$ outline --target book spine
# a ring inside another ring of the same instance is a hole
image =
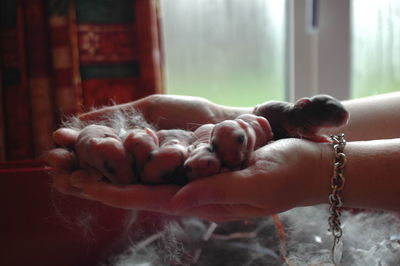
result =
[[[154,78],[153,69],[148,67],[146,60],[152,60],[148,55],[143,57],[142,52],[150,53],[154,51],[150,48],[143,52],[145,45],[154,45],[149,43],[141,45],[140,38],[139,20],[144,16],[137,10],[139,2],[148,2],[146,1],[123,1],[113,2],[100,0],[95,3],[88,1],[76,1],[76,14],[79,54],[80,71],[82,80],[83,96],[83,102],[86,107],[96,107],[113,103],[122,103],[135,100],[159,91],[153,82],[142,79],[150,76]],[[150,26],[143,23],[143,27]],[[152,31],[147,28],[146,32]],[[142,11],[149,11],[142,8]]]
[[[47,151],[52,148],[52,132],[54,129],[54,123],[53,100],[50,76],[50,66],[49,43],[46,18],[45,5],[44,0],[24,0],[26,39],[27,61],[27,69],[30,94],[30,98],[32,110],[32,120],[33,140],[35,157],[38,157]]]
[[[141,86],[143,90],[143,95],[146,95],[154,93],[163,93],[162,72],[162,68],[161,63],[162,57],[159,24],[159,20],[157,8],[157,4],[155,0],[142,1],[138,0],[135,6],[135,13],[137,25],[136,26],[137,30],[141,69],[140,74]]]
[[[29,159],[33,157],[31,118],[31,110],[27,77],[25,56],[24,19],[22,6],[20,1],[1,1],[1,8],[3,15],[1,28],[3,79],[4,123],[5,143],[6,160],[14,160]]]
[[[68,18],[69,36],[71,49],[72,79],[74,93],[76,101],[77,112],[82,112],[84,103],[83,95],[82,80],[80,69],[79,49],[78,44],[77,16],[77,2],[80,3],[79,1],[73,0],[68,0]]]
[[[51,61],[52,77],[54,93],[54,107],[57,115],[56,120],[56,124],[59,125],[62,116],[68,116],[76,114],[79,109],[79,104],[81,101],[78,96],[74,87],[74,81],[72,63],[72,49],[70,35],[70,29],[68,11],[68,1],[61,1],[56,4],[51,1],[49,1],[47,5],[48,17],[47,16],[49,31],[49,39],[51,54]]]

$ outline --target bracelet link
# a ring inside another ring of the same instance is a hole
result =
[[[335,264],[335,249],[337,244],[339,243],[343,233],[340,220],[341,214],[341,210],[343,203],[339,193],[343,190],[345,184],[344,169],[346,162],[346,156],[344,152],[344,149],[346,145],[346,142],[344,138],[344,134],[340,134],[335,136],[331,136],[332,145],[335,155],[333,162],[334,166],[334,172],[331,181],[331,187],[332,191],[328,198],[330,204],[329,211],[330,215],[328,219],[329,226],[329,230],[332,234],[334,239],[332,249],[331,255],[333,263]]]

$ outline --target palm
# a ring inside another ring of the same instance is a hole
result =
[[[269,215],[285,211],[299,205],[307,205],[314,200],[312,187],[313,181],[308,174],[314,171],[317,152],[319,144],[297,139],[282,139],[265,146],[255,151],[247,167],[241,171],[229,172],[192,182],[181,189],[174,197],[172,201],[173,208],[183,215],[192,215],[215,221],[221,221],[243,219],[259,216]]]

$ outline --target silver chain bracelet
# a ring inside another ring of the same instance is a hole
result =
[[[332,144],[333,150],[334,148],[335,157],[333,161],[334,165],[334,172],[331,181],[331,188],[332,190],[329,196],[329,200],[330,204],[329,211],[330,215],[328,219],[329,225],[329,230],[332,234],[334,239],[331,254],[333,263],[336,265],[335,260],[335,250],[338,243],[339,243],[343,233],[340,220],[341,214],[341,209],[343,205],[340,193],[343,189],[345,182],[344,172],[344,168],[346,161],[346,156],[344,153],[344,149],[346,144],[346,140],[344,138],[344,134],[340,134],[335,136],[331,136]]]

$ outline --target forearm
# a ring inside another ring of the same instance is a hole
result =
[[[350,119],[348,124],[341,128],[328,129],[323,131],[324,134],[330,134],[345,133],[346,139],[350,141],[361,140],[367,140],[393,138],[397,138],[400,137],[400,92],[386,94],[363,98],[345,101],[343,103],[350,114]]]
[[[347,157],[344,174],[346,180],[344,188],[342,192],[342,198],[345,206],[350,207],[354,207],[380,209],[396,211],[400,211],[400,138],[396,139],[391,139],[370,141],[348,142],[344,151]],[[333,151],[330,145],[324,145],[325,160],[321,162],[326,166],[321,174],[324,178],[320,178],[320,188],[322,188],[320,195],[321,203],[328,202],[327,198],[330,192],[330,180],[333,174],[333,168],[332,161]]]
[[[345,133],[347,141],[370,140],[379,139],[400,138],[400,92],[396,92],[380,95],[344,101],[343,104],[350,114],[350,119],[348,124],[339,128],[330,128],[323,131],[322,134],[332,134]],[[232,119],[243,113],[248,113],[252,112],[252,108],[244,108],[220,106],[217,108],[219,112],[217,116],[220,120],[227,119]]]

